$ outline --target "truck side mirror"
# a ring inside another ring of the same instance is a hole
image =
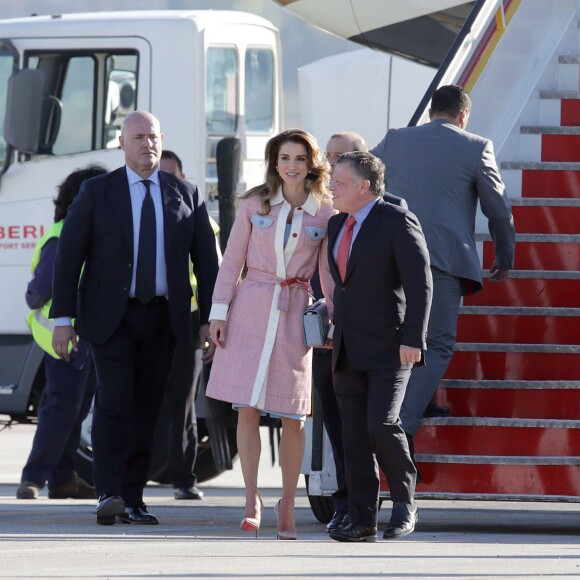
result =
[[[26,153],[33,154],[38,151],[40,142],[40,134],[43,94],[43,72],[36,69],[23,69],[11,75],[8,84],[4,136],[6,142],[16,150]]]

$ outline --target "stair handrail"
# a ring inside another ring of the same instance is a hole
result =
[[[454,70],[458,64],[459,56],[463,62],[474,53],[473,47],[464,54],[460,51],[474,30],[480,32],[489,28],[490,20],[494,17],[498,4],[504,9],[504,0],[478,0],[475,4],[457,36],[446,54],[433,79],[409,122],[407,126],[415,126],[426,113],[433,92],[440,86],[453,82],[448,73]],[[480,51],[482,42],[478,42],[476,50]]]

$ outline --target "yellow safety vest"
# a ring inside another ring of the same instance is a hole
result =
[[[55,358],[59,358],[52,346],[52,336],[54,328],[54,321],[48,317],[52,300],[48,300],[41,308],[31,311],[27,317],[26,321],[32,333],[35,342],[47,353]],[[61,231],[63,226],[64,220],[55,223],[50,227],[36,244],[31,264],[31,269],[33,274],[40,261],[41,250],[50,239],[60,237]]]

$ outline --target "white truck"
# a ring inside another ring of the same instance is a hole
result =
[[[34,344],[24,320],[28,310],[24,300],[34,245],[53,220],[55,188],[72,170],[97,162],[111,170],[123,164],[123,154],[119,147],[120,124],[125,115],[136,109],[149,110],[159,118],[165,137],[164,147],[175,151],[182,158],[187,172],[205,194],[211,214],[219,219],[218,207],[228,207],[219,199],[216,151],[221,140],[236,144],[223,151],[241,151],[239,181],[229,188],[241,191],[263,179],[263,154],[266,141],[280,130],[281,108],[281,74],[278,31],[265,19],[242,12],[208,11],[149,11],[41,16],[0,21],[0,167],[0,415],[1,423],[35,420],[44,385],[41,351]],[[209,407],[200,403],[200,445],[197,470],[199,481],[216,475],[225,468],[235,450],[227,447],[235,444],[225,411],[203,424]],[[163,478],[166,443],[160,435],[152,465],[151,478]],[[90,436],[85,432],[79,453],[80,471],[90,472]]]

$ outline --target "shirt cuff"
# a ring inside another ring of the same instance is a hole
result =
[[[70,317],[58,317],[54,319],[54,325],[57,326],[71,326],[72,324],[72,318]]]
[[[228,309],[229,311],[229,306],[225,304],[213,304],[210,311],[209,320],[220,320],[225,321],[227,317]]]

